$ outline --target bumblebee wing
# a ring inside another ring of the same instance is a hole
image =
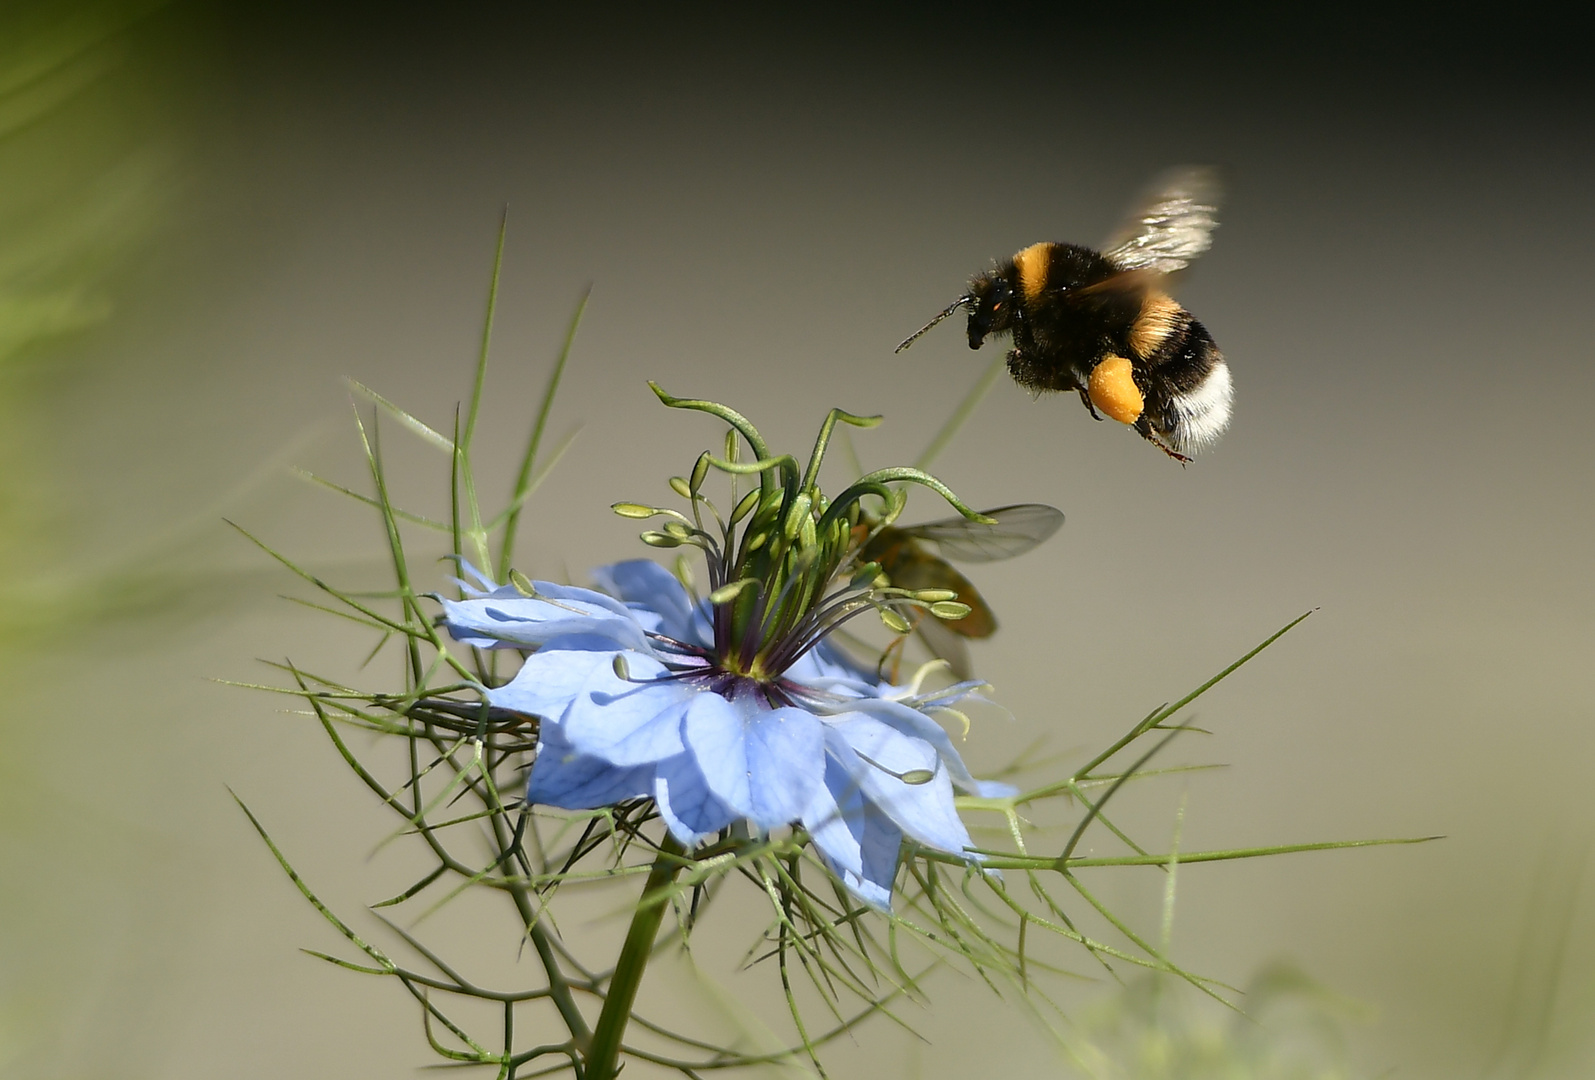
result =
[[[944,557],[966,562],[988,562],[1014,557],[1033,549],[1054,534],[1064,522],[1063,512],[1043,504],[1020,504],[984,511],[982,515],[997,519],[996,525],[982,525],[960,517],[915,526],[902,530],[917,538],[937,543]]]
[[[1148,271],[1159,274],[1168,274],[1184,268],[1210,246],[1212,232],[1217,226],[1217,212],[1220,196],[1218,173],[1213,168],[1188,166],[1172,170],[1161,177],[1150,194],[1104,249],[1103,255],[1121,271]]]

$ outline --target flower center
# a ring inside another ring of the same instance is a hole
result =
[[[817,696],[815,691],[789,679],[778,676],[758,677],[733,669],[718,661],[710,650],[694,648],[655,634],[650,634],[656,645],[664,646],[663,651],[680,654],[680,659],[665,661],[670,673],[653,681],[669,680],[680,681],[702,690],[715,693],[729,701],[757,700],[770,708],[788,707]]]
[[[879,565],[856,557],[871,535],[894,522],[906,503],[905,483],[934,489],[971,521],[994,523],[963,504],[945,485],[918,469],[898,468],[870,472],[829,501],[817,484],[820,466],[836,423],[871,428],[879,417],[858,417],[834,408],[823,423],[806,469],[791,455],[773,455],[753,425],[735,411],[712,402],[673,398],[652,386],[665,405],[710,413],[729,424],[722,458],[704,451],[688,477],[673,477],[670,487],[690,502],[690,514],[633,503],[615,504],[616,513],[633,518],[667,517],[662,528],[642,533],[643,542],[658,548],[696,547],[703,552],[708,573],[712,647],[707,651],[669,643],[699,658],[684,664],[681,677],[720,679],[712,688],[730,697],[748,684],[771,700],[788,697],[781,676],[835,629],[863,612],[876,611],[893,632],[908,633],[915,608],[943,618],[959,618],[969,612],[946,591],[914,592],[886,585]],[[702,490],[711,468],[729,477],[731,511],[724,516]],[[867,515],[860,503],[869,495],[881,501],[883,513]],[[753,461],[742,461],[739,452],[743,442],[753,451]],[[738,483],[755,479],[758,486],[741,494]],[[713,671],[689,670],[706,663]]]

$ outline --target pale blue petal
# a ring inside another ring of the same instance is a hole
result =
[[[823,726],[813,714],[798,708],[769,709],[754,696],[732,702],[714,693],[702,693],[689,704],[683,728],[686,743],[714,795],[766,832],[801,819],[814,793],[822,786],[825,760]]]
[[[486,595],[501,588],[474,565],[464,558],[456,557],[455,561],[461,570],[470,580],[452,579],[468,593],[474,596],[481,596]]]
[[[857,895],[879,907],[889,907],[891,894],[896,877],[904,834],[888,816],[872,805],[866,803],[863,833],[861,839],[863,867],[858,884],[850,886]]]
[[[486,697],[493,705],[553,720],[561,717],[584,685],[596,671],[611,672],[616,651],[550,650],[536,653],[526,659],[510,683],[487,691]]]
[[[826,760],[823,725],[814,715],[800,708],[786,707],[767,711],[761,710],[750,717],[746,737],[746,753],[752,800],[751,818],[760,828],[767,831],[801,820],[816,792],[824,790],[823,780]]]
[[[629,612],[618,614],[604,606],[577,599],[560,599],[553,602],[516,595],[512,597],[489,597],[459,601],[439,597],[444,610],[444,623],[450,634],[461,643],[481,648],[537,648],[557,637],[580,634],[601,635],[612,639],[618,647],[649,653],[653,651],[645,636],[643,628]]]
[[[599,634],[584,634],[578,633],[562,635],[551,639],[540,648],[545,651],[578,651],[607,652],[612,656],[619,651],[613,638]],[[628,658],[640,657],[642,654],[626,651]]]
[[[890,908],[891,888],[895,876],[902,834],[883,814],[867,804],[858,786],[833,758],[827,760],[824,786],[811,801],[802,822],[823,862],[850,893],[869,905],[883,910]]]
[[[703,646],[712,645],[712,631],[703,610],[695,606],[679,581],[664,568],[650,560],[630,560],[598,568],[591,575],[600,588],[628,605],[635,616],[651,630],[681,642]]]
[[[1020,790],[1017,786],[1000,781],[980,780],[977,783],[977,792],[980,797],[990,799],[1007,799],[1019,794]]]
[[[630,798],[644,797],[653,793],[653,766],[644,766],[622,769],[602,760],[578,754],[560,738],[557,725],[545,725],[528,782],[527,802],[569,809],[590,809],[611,805]]]
[[[932,719],[918,710],[900,702],[884,699],[863,699],[840,704],[837,718],[861,714],[865,714],[890,726],[908,737],[928,743],[935,748],[947,770],[952,781],[959,789],[971,793],[977,791],[977,785],[945,730]]]
[[[655,777],[653,792],[660,813],[671,833],[678,841],[689,847],[703,842],[743,816],[716,797],[709,787],[692,754],[684,753],[659,763],[654,769]]]
[[[833,872],[843,879],[850,873],[856,880],[862,873],[862,853],[859,838],[862,834],[864,801],[862,793],[841,766],[827,755],[825,771],[825,784],[814,793],[801,819],[801,823]]]
[[[755,707],[751,702],[733,704],[713,691],[695,695],[688,708],[682,731],[689,751],[708,787],[719,800],[743,817],[752,816],[753,810],[747,748],[746,719]]]
[[[630,618],[632,613],[625,604],[615,598],[591,589],[539,580],[531,582],[536,597],[547,600],[556,601],[563,605],[602,610],[621,617]]]
[[[613,597],[588,589],[545,581],[533,581],[532,585],[535,596],[547,599],[572,602],[606,610],[613,614],[625,617],[630,615],[627,606]],[[515,584],[496,584],[468,561],[461,559],[457,562],[470,580],[453,579],[472,599],[529,599]]]
[[[785,678],[813,690],[820,691],[829,696],[849,699],[878,697],[883,691],[892,689],[888,684],[872,684],[856,678],[807,674],[803,673],[803,660],[783,672]],[[846,706],[836,705],[831,711]]]
[[[872,696],[878,693],[883,685],[874,669],[861,666],[843,651],[828,640],[823,640],[786,669],[786,677],[803,684],[837,692]]]
[[[838,738],[857,755],[861,755],[879,766],[874,772],[879,773],[882,769],[901,774],[912,774],[941,771],[937,752],[927,741],[903,734],[892,725],[858,712],[851,712],[832,718],[826,732],[836,737],[827,743],[828,749],[835,754]],[[849,765],[847,755],[838,758],[853,778],[858,779],[858,773]]]
[[[461,562],[463,572],[489,589],[479,589],[464,581],[458,582],[472,598],[458,601],[437,596],[444,609],[444,622],[452,636],[463,643],[483,648],[512,647],[533,648],[545,645],[551,638],[571,634],[599,634],[613,639],[618,646],[651,652],[642,628],[630,610],[620,601],[595,591],[543,581],[532,582],[535,597],[528,597],[511,585],[497,586],[468,563]]]
[[[963,709],[966,702],[978,702],[987,709],[992,710],[1010,721],[1015,719],[1010,711],[994,702],[982,692],[990,689],[989,684],[978,681],[964,681],[933,692],[908,697],[896,696],[897,700],[934,718],[940,715],[941,710],[954,706]],[[966,722],[966,718],[958,718],[960,724]]]
[[[826,726],[827,747],[865,797],[909,837],[930,848],[966,857],[971,840],[954,807],[952,783],[945,768],[938,768],[939,756],[927,743],[909,737],[872,718],[856,715]],[[934,771],[929,781],[910,784],[897,777]]]
[[[882,684],[877,665],[860,661],[843,647],[827,638],[821,640],[809,653],[822,670],[822,674],[839,676],[863,681],[872,686]]]
[[[560,720],[563,736],[581,754],[594,756],[623,767],[656,762],[683,752],[680,730],[682,706],[697,694],[681,681],[648,682],[667,672],[663,665],[650,658],[627,653],[629,679],[621,679],[611,667],[591,669]]]
[[[459,582],[473,597],[503,599],[544,599],[584,605],[597,609],[602,609],[623,617],[629,615],[629,611],[625,605],[614,598],[590,589],[540,580],[530,582],[533,595],[529,596],[514,584],[497,585],[478,575],[487,585],[486,591],[471,588],[464,582]]]
[[[850,871],[837,871],[834,867],[832,871],[850,893],[870,907],[883,911],[889,911],[891,907],[891,893],[893,877],[889,877],[882,883]],[[901,833],[898,837],[900,843]]]
[[[978,680],[966,680],[948,686],[944,688],[905,699],[901,697],[897,698],[916,708],[930,710],[940,706],[954,705],[972,697],[986,705],[994,705],[991,701],[978,692],[990,689],[988,683]]]

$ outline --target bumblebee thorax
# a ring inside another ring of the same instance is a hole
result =
[[[1111,263],[1097,251],[1083,246],[1061,243],[1039,243],[1031,246],[1016,254],[1013,261],[1020,276],[1023,294],[1033,302],[1048,292],[1060,292],[1098,283],[1112,276],[1116,270]]]

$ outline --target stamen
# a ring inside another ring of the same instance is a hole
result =
[[[789,667],[832,632],[847,622],[868,610],[881,610],[885,606],[870,599],[860,603],[858,607],[845,613],[814,633],[798,648],[794,650],[782,669]]]
[[[899,773],[870,758],[855,748],[856,755],[868,764],[882,772],[912,786],[922,785],[931,781],[937,773],[934,769],[915,769]]]
[[[849,618],[865,609],[877,607],[876,602],[870,598],[873,589],[844,589],[828,598],[822,606],[811,610],[784,637],[781,645],[772,651],[767,659],[775,671],[785,670],[820,640]]]

